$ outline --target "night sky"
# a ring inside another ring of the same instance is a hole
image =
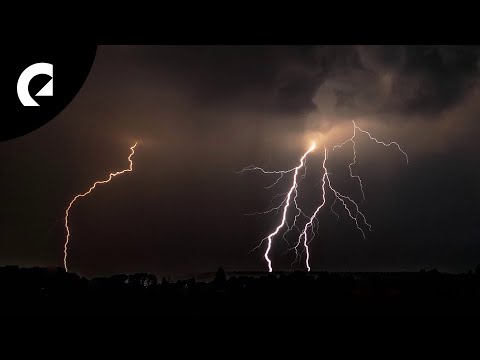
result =
[[[356,173],[362,176],[367,199],[362,203],[357,183],[348,176],[348,165],[351,160],[351,145],[329,154],[331,178],[338,188],[358,200],[374,230],[365,240],[344,213],[339,222],[327,207],[319,214],[320,227],[310,249],[312,270],[345,271],[384,271],[432,269],[455,272],[473,269],[480,261],[480,150],[480,48],[467,46],[100,46],[89,77],[73,102],[51,122],[26,136],[0,143],[0,265],[41,266],[63,266],[64,210],[72,198],[112,172],[128,167],[129,147],[138,140],[132,173],[117,178],[76,203],[70,214],[71,240],[69,250],[69,270],[88,276],[146,271],[157,274],[190,274],[214,270],[221,265],[227,270],[267,270],[262,248],[250,253],[252,248],[277,225],[281,215],[245,216],[279,204],[273,195],[288,191],[291,177],[287,177],[273,189],[265,189],[275,178],[255,173],[235,173],[251,163],[273,170],[293,168],[313,140],[319,148],[307,160],[307,176],[299,189],[303,210],[310,215],[321,200],[321,187],[317,184],[322,175],[323,146],[330,147],[352,136],[352,119],[383,141],[397,141],[409,155],[409,165],[398,151],[369,142],[365,137],[358,136]],[[277,237],[272,252],[275,270],[288,270],[293,259],[281,237]]]

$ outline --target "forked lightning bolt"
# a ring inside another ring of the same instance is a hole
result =
[[[355,144],[356,130],[357,130],[368,135],[370,139],[374,141],[378,144],[381,144],[387,147],[394,145],[397,147],[400,152],[402,152],[406,159],[408,165],[408,155],[402,150],[400,146],[397,142],[393,141],[388,144],[382,141],[380,141],[374,137],[368,132],[364,130],[357,126],[354,120],[352,120],[353,125],[354,129],[352,137],[340,144],[335,145],[333,148],[334,150],[341,147],[350,141],[352,143],[353,153],[353,157],[352,161],[349,165],[350,176],[353,178],[357,178],[359,183],[362,194],[363,200],[365,200],[365,195],[361,178],[357,175],[353,175],[352,166],[356,164],[356,142]]]
[[[328,183],[328,188],[331,190],[335,197],[335,201],[332,205],[336,202],[337,198],[341,202],[349,216],[355,223],[356,227],[361,233],[363,238],[366,239],[365,233],[358,221],[358,216],[361,216],[364,224],[368,227],[369,231],[373,231],[371,226],[367,221],[365,216],[360,210],[358,205],[354,200],[347,196],[340,193],[332,186],[328,171],[326,166],[326,162],[328,158],[328,152],[326,148],[324,148],[324,155],[323,166],[324,174],[322,178],[322,203],[317,208],[309,220],[300,234],[296,245],[294,249],[296,253],[296,262],[298,259],[298,248],[301,244],[302,236],[304,239],[303,243],[306,254],[306,266],[308,271],[311,270],[309,262],[310,257],[308,235],[309,228],[312,228],[312,239],[315,235],[313,228],[313,222],[316,218],[319,211],[326,204],[326,199],[325,184]],[[355,207],[355,213],[353,215],[349,205]],[[339,216],[331,206],[331,210],[338,218]]]
[[[338,200],[342,205],[348,215],[353,221],[365,240],[366,236],[363,228],[367,227],[369,231],[373,231],[372,226],[368,223],[364,214],[360,209],[358,204],[350,197],[339,192],[332,184],[327,167],[328,151],[324,147],[323,171],[323,175],[321,179],[322,185],[322,201],[310,217],[306,216],[297,203],[298,185],[297,178],[300,169],[305,166],[306,156],[316,148],[314,143],[302,157],[298,166],[289,170],[269,171],[263,169],[252,165],[243,169],[242,171],[258,170],[266,174],[274,174],[278,175],[274,183],[266,188],[270,188],[278,184],[284,175],[294,172],[292,184],[288,193],[279,206],[273,208],[258,214],[263,214],[274,211],[278,211],[283,206],[282,220],[273,232],[263,239],[255,249],[262,245],[265,240],[268,240],[267,247],[264,257],[268,265],[269,272],[272,272],[272,263],[269,257],[269,254],[272,244],[273,237],[277,235],[285,225],[287,229],[282,236],[285,238],[286,233],[294,228],[298,229],[300,234],[294,247],[288,250],[294,250],[296,255],[294,263],[300,260],[303,253],[299,253],[299,249],[303,244],[303,250],[306,254],[306,268],[310,272],[310,255],[309,244],[315,236],[314,225],[319,225],[318,214],[326,203],[326,190],[330,190],[334,196],[334,200],[330,206],[331,212],[336,216],[338,221],[340,215],[334,211],[334,206]],[[408,156],[398,143],[394,141],[387,143],[381,141],[374,137],[367,131],[362,129],[353,121],[353,135],[348,139],[342,143],[334,146],[334,150],[350,142],[352,143],[353,153],[353,157],[349,167],[350,177],[357,179],[362,195],[362,199],[365,199],[364,187],[360,176],[353,173],[353,167],[356,163],[357,156],[355,139],[358,134],[357,131],[365,134],[372,140],[379,144],[389,147],[393,145],[404,155],[408,165]],[[289,208],[292,195],[294,193],[293,200],[297,213],[291,226],[287,223],[287,212]],[[300,214],[308,219],[302,231],[297,227],[297,220]],[[302,178],[306,177],[304,172]]]
[[[285,204],[283,207],[282,219],[280,223],[273,232],[263,239],[257,247],[261,246],[264,241],[267,240],[267,247],[264,256],[265,260],[267,261],[269,272],[273,271],[269,254],[271,249],[273,237],[278,234],[281,229],[287,224],[287,228],[289,229],[294,226],[298,217],[302,212],[296,201],[298,192],[297,193],[298,185],[297,179],[300,169],[304,167],[307,155],[315,149],[315,143],[312,144],[305,154],[301,157],[299,165],[289,170],[283,171],[267,171],[261,168],[254,166],[247,167],[240,171],[240,173],[247,171],[258,170],[266,174],[279,174],[279,176],[275,182],[275,183],[268,187],[269,188],[278,183],[279,180],[287,173],[294,172],[292,184],[286,196],[278,208]],[[293,192],[294,194],[293,201],[298,212],[295,218],[294,223],[290,228],[287,223],[287,214],[292,196]]]
[[[108,179],[104,180],[96,181],[86,192],[76,195],[73,199],[69,204],[65,212],[65,228],[67,233],[66,240],[64,246],[64,268],[68,273],[67,261],[68,249],[68,245],[70,237],[70,232],[68,223],[69,213],[73,205],[78,198],[84,197],[91,193],[96,187],[98,185],[104,184],[109,182],[115,177],[124,173],[133,171],[133,164],[132,157],[135,152],[134,148],[138,145],[136,143],[130,147],[131,152],[128,158],[129,166],[128,168],[114,173],[110,173]]]
[[[337,145],[334,146],[334,150],[335,148],[339,148],[341,147],[348,142],[352,142],[353,153],[353,157],[352,161],[349,165],[349,169],[350,175],[352,178],[356,178],[358,180],[363,200],[365,200],[365,195],[362,181],[359,175],[353,175],[353,173],[352,166],[356,164],[356,147],[355,139],[357,126],[356,126],[354,121],[353,120],[354,129],[352,137],[347,140],[341,144]]]
[[[322,193],[323,199],[321,204],[317,208],[305,226],[299,237],[296,245],[294,248],[296,253],[296,257],[295,262],[298,258],[298,247],[301,243],[302,235],[304,238],[304,248],[306,252],[306,265],[309,272],[310,270],[309,261],[310,255],[308,246],[307,235],[308,228],[312,226],[312,233],[313,231],[313,223],[317,215],[321,208],[325,205],[326,201],[325,188],[325,180],[328,176],[328,172],[326,166],[327,155],[327,151],[325,148],[325,155],[324,159],[323,164],[324,173],[322,177]]]

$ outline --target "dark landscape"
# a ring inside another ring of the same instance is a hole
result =
[[[195,315],[289,315],[295,316],[328,315],[480,315],[480,264],[475,270],[462,274],[446,274],[434,270],[414,272],[382,273],[340,273],[318,272],[314,273],[296,272],[244,275],[229,275],[220,267],[210,282],[198,281],[194,278],[184,280],[170,281],[165,278],[158,280],[154,275],[143,273],[88,279],[72,273],[66,273],[63,269],[5,267],[0,268],[1,299],[0,303],[1,315],[125,315],[144,316],[153,315],[172,316]]]

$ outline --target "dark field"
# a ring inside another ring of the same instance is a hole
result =
[[[443,274],[436,271],[422,271],[414,273],[308,273],[301,272],[229,276],[219,269],[212,281],[203,282],[192,279],[170,282],[165,279],[158,282],[155,276],[147,274],[119,275],[106,278],[86,279],[60,269],[4,267],[0,269],[1,300],[0,307],[2,315],[190,315],[395,315],[480,315],[480,276],[478,272],[466,274]]]

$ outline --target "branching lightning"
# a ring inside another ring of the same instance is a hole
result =
[[[294,224],[291,225],[294,226],[299,214],[303,213],[302,212],[297,203],[298,187],[297,177],[300,169],[304,167],[305,162],[307,155],[315,149],[315,143],[312,144],[305,154],[301,157],[299,165],[289,170],[283,171],[267,171],[261,168],[254,166],[249,166],[240,171],[239,173],[243,173],[245,171],[259,170],[265,174],[280,174],[275,183],[269,187],[269,188],[275,185],[286,173],[294,172],[292,184],[289,191],[279,207],[281,207],[284,203],[282,218],[281,222],[273,232],[263,239],[261,241],[257,248],[262,245],[265,240],[267,240],[267,248],[264,255],[265,260],[267,261],[269,272],[273,271],[270,258],[269,257],[269,253],[271,249],[273,237],[278,234],[281,229],[287,224],[287,227],[290,228],[287,223],[287,212],[289,208],[293,192],[294,194],[293,201],[298,212],[295,218]]]
[[[352,166],[356,164],[356,146],[355,139],[357,126],[356,126],[354,121],[353,120],[354,129],[352,137],[347,140],[341,144],[337,145],[334,146],[334,150],[336,148],[340,148],[344,145],[349,142],[352,142],[353,153],[353,157],[352,161],[349,165],[349,169],[350,175],[352,178],[356,178],[358,180],[363,200],[365,200],[365,195],[362,181],[359,175],[354,175],[353,173]]]
[[[295,259],[292,265],[300,260],[304,251],[306,255],[306,268],[310,272],[310,255],[309,244],[315,236],[314,228],[319,226],[318,216],[320,211],[325,205],[327,201],[326,193],[329,189],[334,196],[334,199],[329,208],[339,221],[340,215],[333,209],[338,200],[342,205],[345,211],[353,222],[361,234],[363,239],[366,239],[365,230],[373,231],[372,225],[368,223],[365,215],[360,209],[359,205],[350,197],[339,192],[334,186],[331,181],[327,167],[328,151],[326,147],[324,149],[324,156],[322,165],[323,169],[323,175],[320,181],[322,184],[322,201],[310,217],[305,214],[297,202],[298,190],[298,182],[297,180],[300,169],[305,168],[305,173],[301,175],[301,179],[305,178],[306,174],[306,156],[316,148],[314,143],[301,158],[298,167],[287,170],[268,171],[256,166],[250,165],[239,172],[258,170],[265,174],[275,174],[277,177],[273,184],[265,188],[269,189],[278,184],[285,175],[294,172],[293,177],[292,184],[289,191],[281,203],[277,206],[266,211],[254,214],[266,214],[274,211],[278,212],[283,207],[282,219],[280,223],[273,232],[259,242],[261,243],[254,250],[261,246],[266,239],[267,241],[267,246],[264,257],[267,262],[269,272],[272,272],[272,262],[269,256],[273,239],[285,226],[286,228],[283,234],[283,238],[288,242],[285,236],[287,233],[295,228],[299,231],[299,236],[294,246],[287,250],[295,250]],[[357,156],[355,139],[358,134],[357,131],[366,134],[369,138],[377,143],[387,147],[394,145],[405,157],[408,165],[408,156],[398,143],[394,141],[387,143],[381,141],[374,137],[367,131],[362,129],[353,121],[353,135],[344,142],[334,146],[333,150],[338,149],[350,142],[352,143],[353,157],[348,167],[351,178],[355,178],[358,182],[362,195],[362,199],[365,200],[365,195],[363,183],[361,177],[353,172],[353,167],[356,163]],[[296,211],[293,223],[289,226],[287,218],[287,214],[293,193],[293,201]],[[297,221],[301,214],[308,220],[302,230],[298,228]],[[300,247],[303,247],[302,253],[299,252]]]
[[[322,178],[322,190],[323,196],[322,194],[323,199],[322,203],[319,205],[310,219],[305,226],[299,237],[296,245],[294,248],[296,253],[296,257],[295,262],[298,258],[298,247],[300,244],[302,236],[304,239],[304,248],[306,252],[306,265],[309,272],[310,270],[309,261],[310,255],[308,246],[307,235],[308,228],[312,226],[312,233],[313,231],[313,222],[316,218],[317,214],[320,210],[326,203],[325,190],[325,183],[326,177],[328,180],[328,172],[325,164],[327,159],[327,151],[325,147],[325,155],[323,163],[324,174]]]
[[[70,232],[68,223],[69,213],[73,205],[78,198],[84,197],[91,193],[96,187],[98,185],[104,184],[109,182],[115,177],[124,173],[133,171],[133,164],[132,157],[135,152],[135,148],[137,145],[136,141],[134,145],[130,147],[131,152],[128,158],[129,166],[128,168],[114,173],[110,173],[108,179],[104,180],[96,181],[86,192],[76,195],[69,204],[65,212],[65,227],[67,235],[66,240],[64,246],[64,269],[68,272],[67,262],[68,250],[68,245],[70,237]]]

